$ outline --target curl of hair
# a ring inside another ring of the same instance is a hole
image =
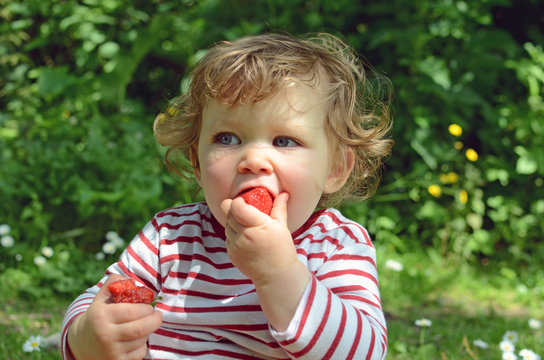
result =
[[[299,39],[288,35],[266,34],[245,37],[232,42],[223,41],[212,47],[191,72],[191,84],[188,91],[172,101],[167,110],[157,116],[154,123],[154,134],[160,144],[168,147],[165,159],[168,168],[183,177],[188,177],[198,165],[196,153],[202,119],[202,113],[207,101],[212,98],[230,107],[238,105],[255,103],[274,95],[292,81],[303,82],[314,87],[325,86],[326,94],[325,112],[326,128],[332,149],[333,164],[346,164],[351,149],[354,156],[354,166],[350,172],[347,166],[342,166],[342,171],[347,179],[344,185],[336,192],[323,195],[318,206],[333,206],[344,200],[362,200],[373,195],[379,183],[384,160],[391,152],[393,142],[389,137],[391,123],[389,108],[392,95],[390,83],[358,59],[349,46],[335,36],[327,34],[318,34]],[[179,160],[179,153],[183,154],[183,160]]]

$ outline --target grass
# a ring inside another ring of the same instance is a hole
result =
[[[433,254],[421,252],[403,255],[394,255],[383,249],[378,248],[379,269],[383,304],[388,322],[389,345],[388,360],[412,360],[503,359],[498,345],[506,331],[518,331],[517,351],[527,347],[543,357],[544,353],[544,329],[533,330],[527,325],[530,318],[542,320],[544,304],[544,268],[526,269],[517,272],[507,267],[505,263],[489,264],[476,268],[439,257]],[[59,330],[65,309],[71,300],[46,298],[38,300],[6,299],[0,305],[0,351],[5,359],[61,359],[57,349],[43,349],[39,352],[24,353],[21,346],[31,336],[40,334],[45,337]],[[386,259],[398,260],[405,268],[401,271],[395,271],[385,266]],[[428,318],[433,322],[431,327],[419,327],[414,324],[416,319]],[[490,344],[488,349],[477,348],[472,342],[479,338]]]
[[[0,352],[2,354],[2,359],[10,360],[29,359],[61,359],[59,350],[55,347],[47,348],[42,348],[39,352],[25,353],[22,349],[23,344],[28,340],[30,336],[40,335],[46,337],[60,330],[65,309],[70,301],[65,299],[46,298],[37,300],[25,299],[4,299],[4,303],[0,303],[0,340]]]
[[[388,360],[415,360],[438,359],[442,360],[471,359],[503,359],[499,344],[507,331],[516,331],[519,335],[516,352],[526,347],[540,355],[544,355],[544,329],[534,330],[529,327],[528,320],[532,318],[543,320],[544,296],[544,273],[542,268],[525,269],[523,273],[517,273],[501,263],[489,264],[476,268],[432,255],[413,254],[395,258],[405,266],[399,273],[384,266],[385,260],[389,258],[387,252],[379,250],[380,268],[380,281],[383,305],[387,315],[389,344]],[[415,320],[423,318],[430,319],[433,326],[425,328],[416,326]],[[475,346],[473,342],[479,338],[489,344],[489,349],[482,349]]]

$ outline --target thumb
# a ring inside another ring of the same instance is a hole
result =
[[[283,224],[287,224],[287,205],[289,198],[289,194],[285,192],[278,194],[274,200],[273,207],[271,211],[270,216],[274,219]]]
[[[108,290],[108,285],[116,281],[121,280],[127,279],[127,277],[117,274],[111,274],[103,284],[98,292],[95,297],[95,301],[100,301],[105,302],[111,299],[111,293],[109,289]]]

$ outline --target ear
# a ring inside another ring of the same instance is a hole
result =
[[[331,170],[328,177],[324,187],[324,193],[333,193],[341,189],[347,180],[353,169],[355,161],[355,156],[353,150],[347,146],[345,152],[340,151],[339,156],[335,157],[334,161],[331,165]]]
[[[200,166],[198,158],[198,151],[197,146],[198,145],[194,144],[189,148],[189,155],[195,177],[197,182],[201,185],[201,179]]]

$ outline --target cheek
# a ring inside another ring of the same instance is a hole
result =
[[[200,170],[201,176],[205,182],[206,178],[215,177],[220,177],[221,171],[224,171],[224,168],[228,166],[228,158],[221,153],[217,151],[211,151],[211,149],[203,148],[199,149],[198,158],[200,166]]]
[[[290,171],[288,176],[283,177],[283,184],[284,190],[288,191],[290,195],[288,206],[289,224],[290,231],[298,230],[315,210],[318,203],[321,198],[326,180],[326,172],[324,168],[325,159],[314,159],[306,162],[297,161],[293,161],[290,167]]]

